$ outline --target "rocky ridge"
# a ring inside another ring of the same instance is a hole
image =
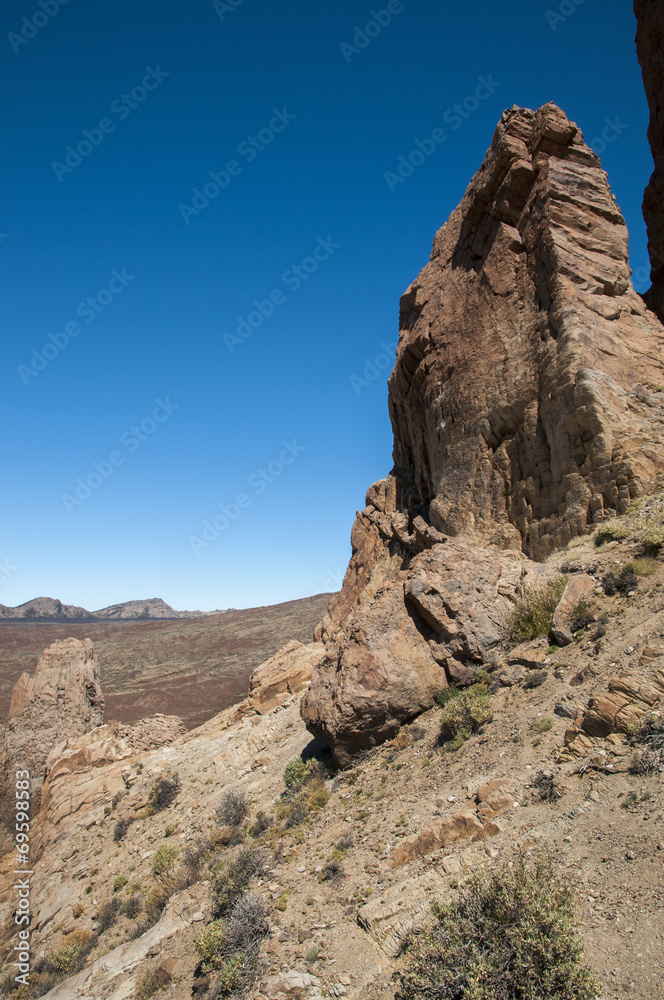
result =
[[[637,497],[649,493],[664,465],[664,328],[631,286],[626,227],[598,159],[560,109],[551,103],[535,111],[515,107],[503,113],[486,158],[450,219],[436,235],[429,263],[402,297],[396,367],[389,381],[389,405],[394,434],[394,468],[387,478],[371,486],[350,534],[353,552],[341,593],[332,601],[319,633],[327,651],[303,702],[303,717],[312,734],[330,744],[339,763],[393,735],[400,725],[431,706],[436,693],[449,682],[491,661],[497,645],[505,637],[511,602],[547,569],[541,564],[557,550],[611,518],[624,514]]]
[[[69,620],[92,619],[105,620],[164,619],[195,618],[224,613],[218,610],[208,612],[194,611],[176,611],[160,598],[124,602],[91,612],[82,607],[65,604],[56,599],[41,597],[27,602],[17,607],[0,606],[0,618],[10,619],[45,620]]]

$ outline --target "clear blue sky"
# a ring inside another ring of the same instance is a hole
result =
[[[4,149],[0,234],[3,333],[0,602],[11,606],[43,594],[93,609],[126,599],[161,596],[175,607],[209,609],[274,603],[337,588],[348,560],[350,527],[369,484],[389,471],[392,457],[386,381],[398,335],[398,298],[428,259],[433,235],[458,202],[484,154],[503,109],[515,103],[533,108],[555,99],[591,140],[600,137],[610,118],[618,132],[601,156],[630,229],[633,268],[647,265],[640,202],[652,165],[646,138],[647,110],[633,44],[635,25],[629,0],[587,0],[577,7],[547,2],[410,0],[371,3],[354,0],[232,0],[118,0],[108,3],[5,0],[0,17]],[[403,184],[385,177],[438,127],[448,137]]]

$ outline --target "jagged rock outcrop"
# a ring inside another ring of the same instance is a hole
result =
[[[303,644],[296,640],[292,640],[254,671],[249,682],[248,707],[260,714],[264,714],[283,704],[296,694],[302,691],[310,681],[314,668],[321,662],[325,649],[322,643]]]
[[[664,382],[664,328],[631,287],[626,227],[598,159],[559,107],[549,103],[535,112],[514,107],[503,114],[487,156],[449,220],[436,235],[430,261],[402,297],[396,366],[389,382],[389,406],[394,435],[394,467],[389,476],[371,487],[351,533],[353,553],[341,593],[333,599],[317,635],[329,650],[303,701],[303,717],[313,735],[329,741],[338,760],[389,737],[403,722],[430,706],[452,665],[486,662],[505,634],[511,599],[549,554],[604,520],[626,512],[633,498],[647,492],[664,466],[664,398],[653,389]]]
[[[0,777],[3,793],[13,787],[14,773],[17,769],[29,769],[31,776],[32,809],[38,809],[46,759],[53,747],[67,738],[77,736],[102,725],[104,718],[104,703],[97,660],[91,640],[69,638],[52,643],[40,656],[34,676],[24,672],[14,687],[9,710],[9,718],[2,734],[2,773]],[[7,794],[3,794],[3,799],[8,802]]]
[[[642,68],[644,83],[650,109],[650,123],[648,132],[655,168],[644,196],[643,212],[647,227],[651,270],[652,288],[645,297],[649,305],[664,322],[664,65],[662,59],[664,48],[664,6],[660,0],[634,0],[634,8],[638,24],[636,40],[638,57]]]

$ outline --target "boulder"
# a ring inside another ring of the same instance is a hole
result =
[[[250,677],[248,703],[258,714],[263,714],[286,702],[292,695],[300,693],[310,682],[314,667],[321,661],[325,650],[322,643],[315,643],[304,645],[296,640],[292,640],[284,646],[273,656],[258,667]]]
[[[561,646],[569,645],[574,639],[570,626],[572,622],[575,611],[580,601],[587,598],[595,589],[595,581],[584,572],[573,573],[568,580],[554,614],[552,632],[554,640]]]

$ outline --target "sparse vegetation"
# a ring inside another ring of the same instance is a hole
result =
[[[307,764],[300,758],[296,758],[288,763],[285,768],[283,777],[286,788],[290,791],[296,790],[304,785],[308,777],[308,771]]]
[[[553,774],[549,771],[543,771],[538,773],[532,783],[539,796],[540,801],[552,803],[558,800],[561,796],[561,792],[557,782]]]
[[[457,696],[460,692],[454,683],[450,683],[449,686],[440,691],[436,697],[436,703],[443,709],[451,700]]]
[[[592,602],[585,598],[581,598],[577,603],[572,610],[569,627],[571,632],[575,634],[580,631],[584,630],[595,621]]]
[[[232,859],[223,863],[213,872],[212,891],[212,914],[214,919],[227,915],[237,899],[245,890],[251,878],[264,872],[265,864],[265,858],[262,850],[256,847],[243,849]]]
[[[133,821],[133,817],[126,817],[117,821],[114,828],[113,840],[117,843],[123,840],[130,826]]]
[[[150,1000],[163,984],[155,970],[146,970],[141,975],[139,979],[133,995],[134,1000]]]
[[[625,540],[632,535],[633,530],[625,524],[615,521],[606,521],[594,531],[593,538],[594,544],[598,547],[609,542]]]
[[[651,576],[657,571],[658,565],[656,559],[645,557],[641,557],[632,561],[631,565],[635,573],[639,576]]]
[[[537,586],[523,592],[516,604],[511,616],[509,625],[512,641],[517,643],[548,635],[553,625],[553,618],[556,608],[566,584],[565,577],[559,577],[548,583]]]
[[[545,997],[554,997],[558,1000],[594,1000],[600,995],[600,986],[590,969],[582,964],[582,946],[573,929],[573,900],[570,890],[555,878],[552,862],[540,858],[530,868],[522,858],[514,868],[505,867],[488,879],[477,876],[461,887],[457,900],[451,904],[433,906],[434,922],[411,939],[409,948],[410,962],[395,976],[397,983],[396,1000],[540,1000]]]
[[[652,526],[645,529],[638,538],[643,548],[646,556],[658,556],[664,546],[664,525]]]
[[[638,578],[631,563],[626,563],[617,574],[611,571],[604,576],[602,583],[604,591],[607,596],[612,596],[618,593],[622,596],[627,596],[638,587]]]
[[[114,879],[113,888],[113,893],[120,891],[127,884],[128,880],[124,875],[119,875]]]
[[[553,724],[553,720],[549,717],[542,717],[535,720],[533,724],[533,727],[537,733],[543,733],[547,732],[551,729]]]
[[[155,782],[150,792],[148,802],[148,814],[152,815],[169,807],[174,801],[179,791],[180,785],[178,774],[174,773],[172,777],[160,776]]]
[[[449,701],[443,709],[441,721],[441,738],[445,741],[460,745],[459,741],[464,742],[484,724],[491,719],[490,700],[487,690],[484,685],[475,684]]]
[[[218,825],[224,825],[232,827],[238,827],[243,821],[249,812],[249,808],[244,790],[237,788],[230,788],[223,791],[219,804],[215,810],[214,816]]]
[[[640,751],[632,760],[630,764],[630,773],[647,775],[664,770],[664,719],[649,716],[637,730],[628,736],[628,741],[634,746],[641,747]]]

